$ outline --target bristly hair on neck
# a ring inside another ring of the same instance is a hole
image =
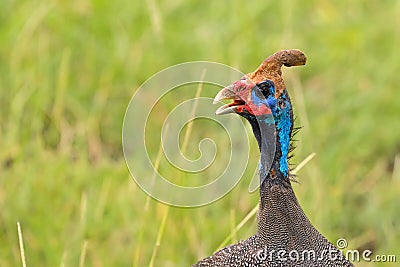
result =
[[[297,177],[297,175],[293,173],[293,170],[295,169],[296,165],[290,162],[291,160],[294,156],[294,151],[296,148],[296,147],[295,143],[299,141],[299,140],[294,138],[300,131],[303,127],[304,126],[294,126],[291,133],[290,139],[288,159],[289,169],[289,180],[292,182],[299,183],[298,179],[296,179]],[[293,121],[293,125],[297,120],[297,117],[294,117]]]

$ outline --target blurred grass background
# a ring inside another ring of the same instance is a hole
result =
[[[150,76],[166,67],[186,61],[205,60],[220,62],[237,68],[244,72],[252,71],[267,56],[279,49],[298,48],[304,51],[309,59],[306,67],[286,71],[287,85],[292,97],[299,125],[303,125],[294,162],[298,162],[314,151],[318,155],[301,170],[294,188],[306,213],[319,230],[333,242],[344,236],[349,242],[349,249],[371,249],[376,254],[397,254],[400,248],[400,213],[398,207],[400,191],[400,80],[398,72],[400,68],[400,2],[395,0],[343,1],[213,1],[138,1],[116,0],[71,1],[1,0],[0,16],[0,266],[17,266],[21,264],[16,223],[21,222],[28,266],[148,266],[152,257],[154,266],[187,266],[217,249],[219,244],[231,233],[234,226],[258,203],[258,193],[248,194],[246,179],[221,200],[211,205],[194,209],[171,208],[158,246],[155,241],[167,207],[148,198],[130,177],[122,155],[121,130],[124,112],[134,91]],[[255,232],[256,225],[254,218],[230,240],[243,239]],[[395,263],[361,263],[356,266],[395,266]],[[253,154],[252,164],[256,164],[258,158],[255,141],[251,141]],[[204,128],[194,126],[193,145],[197,147],[196,138]]]

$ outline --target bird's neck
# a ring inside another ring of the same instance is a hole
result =
[[[292,114],[286,114],[287,118],[280,117],[276,117],[273,124],[267,120],[260,120],[256,123],[252,123],[253,130],[259,146],[260,152],[260,198],[258,216],[258,237],[261,245],[271,249],[286,249],[291,247],[291,244],[295,244],[292,236],[296,236],[298,231],[302,231],[303,227],[312,231],[316,231],[308,220],[299,204],[291,185],[288,161],[292,128]],[[300,219],[304,222],[303,225],[296,225],[294,227],[292,223]],[[274,151],[273,153],[268,151]]]
[[[290,143],[292,124],[289,115],[286,119],[278,120],[274,120],[270,117],[259,118],[255,121],[250,122],[253,129],[253,132],[258,144],[260,152],[259,174],[260,176],[260,189],[266,186],[279,185],[286,186],[290,186],[288,157],[289,157]]]

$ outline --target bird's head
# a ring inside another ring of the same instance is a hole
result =
[[[276,53],[269,57],[253,72],[246,75],[239,80],[221,90],[214,99],[214,103],[227,99],[233,100],[232,102],[217,109],[216,114],[236,113],[247,119],[250,123],[260,148],[262,158],[272,151],[275,167],[282,175],[287,176],[289,171],[287,159],[290,148],[290,139],[293,126],[293,115],[291,102],[283,80],[281,76],[281,65],[290,66],[304,65],[306,61],[305,55],[300,50],[284,50]],[[264,160],[271,162],[271,157]],[[267,130],[272,127],[273,131]],[[262,160],[260,165],[263,166]]]
[[[276,104],[275,93],[275,86],[273,82],[269,80],[265,80],[257,84],[254,83],[245,76],[243,78],[226,87],[218,93],[214,100],[214,104],[221,100],[230,99],[234,101],[217,109],[216,114],[218,115],[230,113],[236,113],[250,120],[256,120],[256,117],[272,115],[272,113]]]

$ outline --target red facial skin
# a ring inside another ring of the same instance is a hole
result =
[[[268,106],[264,104],[257,104],[253,103],[252,98],[252,91],[255,86],[256,85],[252,83],[247,80],[240,80],[233,83],[234,87],[233,92],[237,97],[239,99],[244,102],[243,104],[239,105],[237,105],[236,110],[237,113],[242,113],[246,111],[255,116],[265,115],[268,114],[272,114],[272,113]],[[232,105],[238,104],[234,102]]]
[[[240,113],[244,112],[245,110],[249,112],[251,114],[255,116],[259,116],[268,114],[272,114],[271,110],[265,105],[261,105],[259,106],[252,103],[247,104],[243,105],[237,107],[237,112]]]

